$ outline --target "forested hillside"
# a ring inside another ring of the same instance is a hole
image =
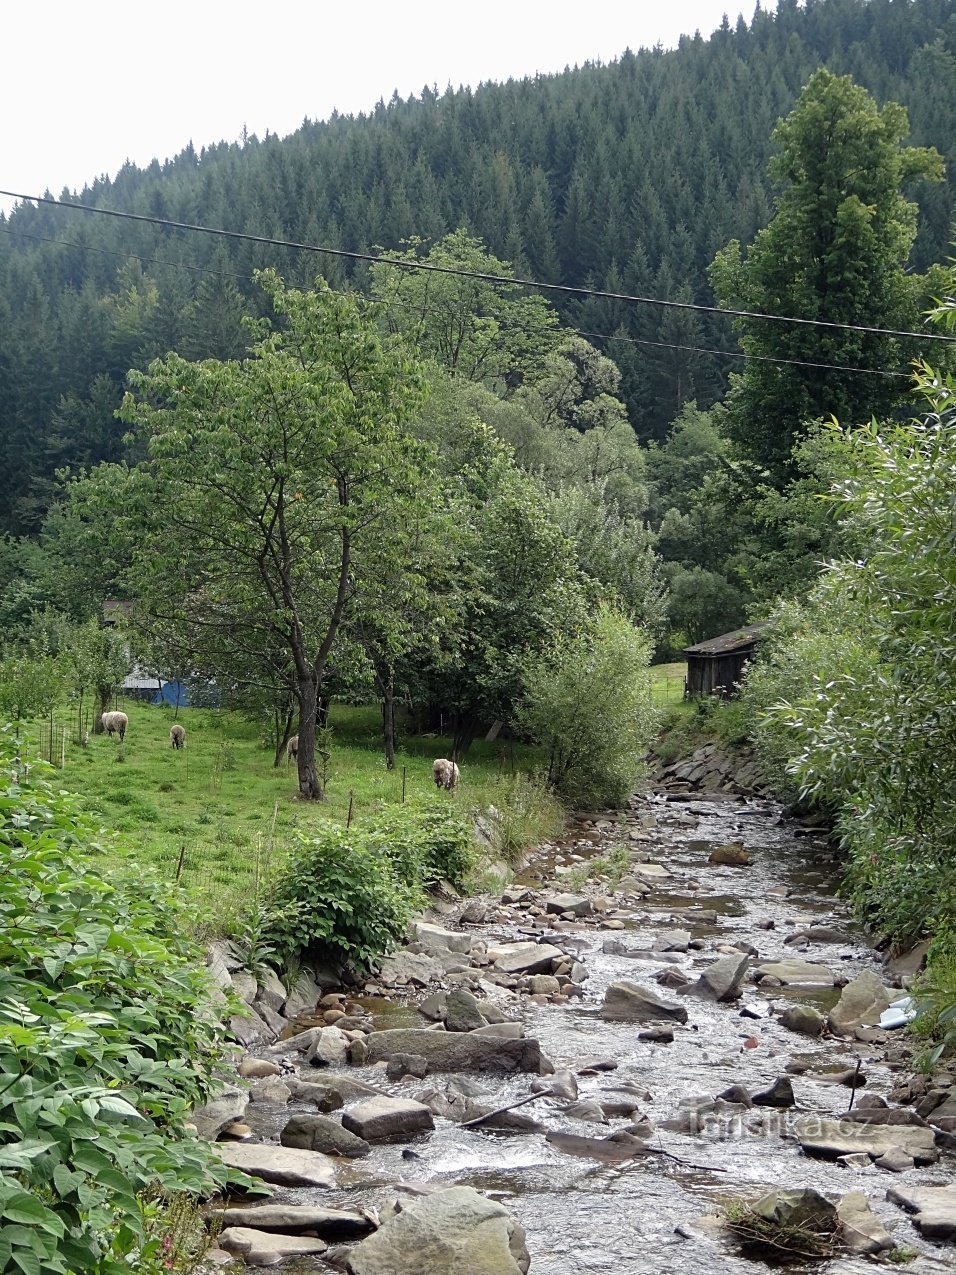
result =
[[[94,182],[75,197],[81,203],[359,252],[394,249],[416,235],[430,244],[463,227],[521,276],[629,294],[713,304],[707,267],[731,239],[747,244],[772,215],[773,198],[768,171],[772,130],[818,65],[851,76],[880,102],[895,100],[909,109],[910,143],[956,154],[956,12],[950,0],[783,0],[778,11],[724,27],[709,39],[687,36],[676,50],[628,52],[609,66],[588,65],[561,75],[380,103],[371,116],[304,124],[295,135],[188,148],[173,161]],[[351,275],[365,288],[368,269],[339,258],[160,228],[44,206],[22,205],[0,223],[0,529],[18,535],[36,533],[55,493],[54,470],[119,457],[123,429],[114,418],[126,372],[174,349],[187,358],[234,356],[246,347],[238,316],[262,301],[250,278],[254,267],[275,266],[292,285],[307,284],[320,272],[335,286]],[[681,347],[736,349],[729,322],[700,313],[598,298],[550,294],[563,322],[585,332],[622,370],[620,393],[639,440],[661,439],[689,399],[706,408],[722,398],[733,361]],[[909,265],[917,272],[949,257],[954,179],[939,184],[916,182],[906,193],[919,204],[921,221]]]

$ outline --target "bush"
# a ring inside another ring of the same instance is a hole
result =
[[[221,1008],[215,1004],[200,954],[181,935],[182,925],[163,891],[140,879],[133,885],[104,882],[79,854],[84,847],[95,848],[96,830],[68,796],[52,791],[41,767],[27,769],[15,761],[9,737],[0,737],[0,766],[6,777],[0,790],[0,1169],[0,1269],[32,1275],[87,1271],[107,1275],[161,1270],[162,1234],[157,1234],[155,1194],[208,1193],[227,1179],[222,1163],[181,1129],[189,1108],[210,1096],[223,1052]]]
[[[491,838],[493,850],[514,867],[525,851],[560,835],[564,827],[565,811],[542,777],[516,773],[483,785],[478,791],[478,802],[472,809],[473,817],[483,819]]]
[[[469,822],[452,807],[442,795],[420,803],[390,807],[377,816],[365,830],[369,846],[377,849],[390,859],[401,881],[412,887],[430,887],[445,878],[458,889],[463,889],[476,861],[474,838]]]
[[[648,668],[652,646],[646,636],[614,609],[600,606],[592,622],[583,631],[563,641],[554,653],[528,663],[525,699],[518,713],[520,725],[550,750],[548,781],[559,795],[576,805],[584,807],[619,803],[630,793],[641,769],[641,760],[657,723]]]

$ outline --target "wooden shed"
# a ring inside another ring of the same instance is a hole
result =
[[[767,621],[740,628],[684,649],[683,653],[687,659],[686,696],[700,696],[716,694],[728,699],[736,696],[746,661],[750,659],[767,627]]]

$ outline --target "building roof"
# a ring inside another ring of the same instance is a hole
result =
[[[716,656],[743,652],[753,648],[767,629],[769,623],[765,621],[739,628],[684,649],[682,653],[686,656]]]

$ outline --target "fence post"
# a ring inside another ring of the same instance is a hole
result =
[[[402,804],[405,804],[406,796],[406,766],[403,765],[402,772],[402,796],[401,798]]]
[[[349,803],[347,819],[347,829],[350,828],[353,814],[353,791],[350,789],[349,799]]]

